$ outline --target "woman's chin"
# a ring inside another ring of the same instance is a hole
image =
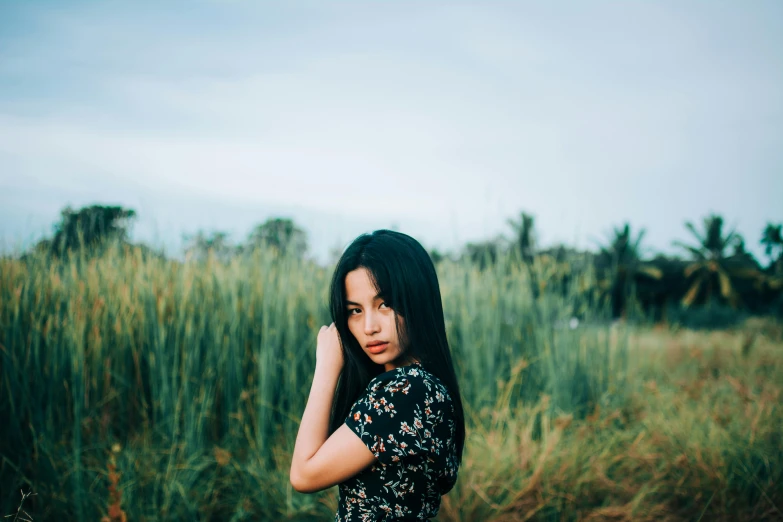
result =
[[[394,361],[395,357],[390,354],[386,352],[383,352],[379,354],[367,354],[370,360],[374,363],[379,366],[384,366],[390,362]]]
[[[388,356],[384,354],[380,354],[374,355],[370,354],[369,357],[372,362],[378,365],[384,365],[387,361],[388,363]]]

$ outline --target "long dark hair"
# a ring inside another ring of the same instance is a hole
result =
[[[419,242],[405,234],[388,229],[360,235],[351,243],[338,261],[330,286],[330,304],[331,316],[342,341],[344,364],[337,387],[330,420],[330,433],[334,432],[344,421],[354,402],[365,389],[372,378],[384,372],[384,367],[371,361],[349,330],[346,303],[345,277],[348,273],[359,268],[366,268],[380,295],[397,316],[397,328],[403,360],[418,359],[425,370],[438,378],[448,391],[452,399],[455,412],[457,459],[461,463],[465,435],[464,414],[459,387],[447,339],[440,290],[436,270],[429,255]],[[399,317],[405,321],[402,329]]]

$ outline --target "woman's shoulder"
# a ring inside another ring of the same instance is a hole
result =
[[[402,366],[378,375],[372,379],[368,385],[368,391],[372,392],[387,391],[401,392],[405,394],[414,393],[418,395],[422,393],[435,394],[439,402],[451,401],[448,391],[439,378],[425,369],[419,362],[410,365]]]
[[[382,464],[389,464],[416,457],[427,458],[445,468],[454,446],[454,403],[449,400],[446,390],[437,378],[419,365],[413,364],[382,373],[371,380],[365,393],[356,400],[344,422],[361,438]]]

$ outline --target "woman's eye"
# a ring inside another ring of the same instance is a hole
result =
[[[361,309],[355,308],[353,309],[348,309],[348,314],[351,315],[355,315],[354,312],[358,313],[359,311],[360,313]],[[380,307],[384,307],[390,309],[390,306],[384,302],[383,301],[380,305]]]

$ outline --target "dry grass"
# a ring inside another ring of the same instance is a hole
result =
[[[783,383],[783,344],[758,336],[751,352],[744,346],[747,332],[677,333],[650,330],[633,334],[632,344],[638,350],[636,371],[641,374],[623,407],[604,412],[599,408],[584,419],[546,416],[546,396],[539,405],[511,410],[498,402],[496,422],[491,430],[472,430],[458,487],[445,498],[439,518],[443,522],[551,520],[783,520],[783,491],[781,470],[783,413],[780,406]],[[544,427],[539,438],[533,436],[536,419]]]

